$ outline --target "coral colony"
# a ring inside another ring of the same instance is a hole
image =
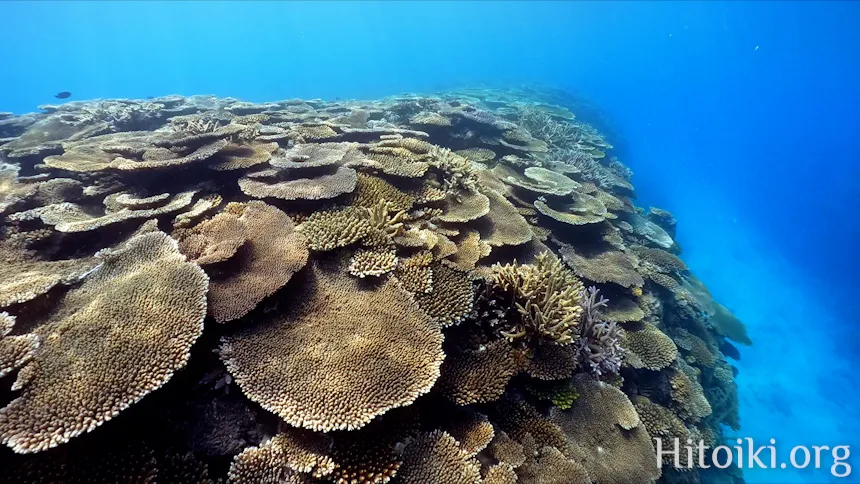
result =
[[[81,102],[44,106],[35,115],[0,114],[1,322],[0,482],[317,483],[490,484],[513,483],[646,483],[743,482],[737,468],[704,470],[682,455],[680,469],[658,464],[655,439],[719,443],[725,426],[739,428],[735,370],[723,355],[738,352],[728,340],[750,345],[742,323],[716,302],[680,259],[670,212],[635,207],[631,171],[613,156],[610,141],[568,109],[550,102],[550,92],[472,89],[367,101],[290,100],[260,104],[203,96]]]

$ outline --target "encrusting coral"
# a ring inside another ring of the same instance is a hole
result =
[[[594,119],[582,100],[564,91],[530,87],[510,89],[456,89],[430,95],[406,94],[372,101],[300,99],[255,103],[211,96],[164,96],[146,100],[109,100],[42,106],[39,114],[0,116],[0,380],[5,383],[0,420],[2,482],[91,482],[413,484],[485,484],[743,482],[736,473],[715,469],[659,470],[651,437],[720,441],[726,437],[723,425],[739,429],[737,369],[728,363],[742,354],[732,343],[752,344],[742,322],[716,301],[681,258],[674,216],[662,210],[636,208],[632,176],[603,132],[576,117]]]

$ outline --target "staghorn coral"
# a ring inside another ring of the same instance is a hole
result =
[[[503,330],[501,334],[510,341],[521,340],[531,346],[543,343],[561,344],[561,345],[573,343],[576,329],[583,312],[579,302],[580,293],[583,289],[582,283],[555,258],[545,252],[538,255],[534,265],[520,265],[516,263],[493,266],[493,290],[499,292],[499,297],[510,304],[519,314],[519,319],[510,327]]]
[[[467,350],[461,353],[448,356],[442,365],[441,374],[438,384],[439,391],[454,402],[460,405],[489,402],[496,400],[504,393],[506,386],[512,377],[518,373],[521,365],[517,352],[503,340],[493,342],[474,350]]]
[[[259,201],[252,201],[243,206],[237,221],[244,229],[245,242],[231,259],[231,270],[212,271],[208,298],[209,302],[209,314],[220,324],[240,318],[255,308],[258,303],[285,285],[293,275],[305,266],[308,258],[308,251],[304,235],[297,232],[289,216],[276,208]]]
[[[392,247],[395,239],[403,234],[403,224],[407,217],[405,211],[397,211],[393,209],[393,204],[385,200],[380,200],[377,204],[368,209],[364,209],[363,215],[369,219],[370,229],[362,242],[366,246],[378,248],[388,248]]]
[[[469,273],[446,264],[438,263],[431,266],[432,272],[432,290],[425,292],[415,292],[414,298],[420,308],[435,321],[443,327],[447,327],[459,323],[465,319],[471,311],[473,307],[474,294]]]
[[[619,343],[624,350],[626,362],[635,369],[644,368],[655,371],[661,370],[670,366],[677,357],[678,350],[671,338],[651,324],[646,322],[644,329],[636,331],[629,330],[624,332]]]
[[[428,153],[428,163],[440,172],[442,177],[444,188],[448,191],[459,191],[476,192],[480,186],[477,171],[470,161],[446,148],[442,148],[434,145]]]
[[[398,484],[479,484],[481,480],[479,463],[459,448],[457,441],[449,433],[438,431],[422,434],[406,445],[403,454],[403,464],[397,475],[392,482]]]
[[[290,299],[292,303],[279,314],[272,314],[259,324],[244,328],[235,334],[224,337],[220,353],[228,369],[245,394],[292,425],[322,431],[359,428],[392,408],[407,405],[429,390],[438,377],[443,355],[441,347],[442,337],[439,327],[420,311],[408,293],[391,279],[372,288],[362,287],[357,280],[344,273],[342,261],[313,262],[306,272],[305,278]]]
[[[205,297],[208,279],[199,267],[187,262],[178,250],[176,242],[160,231],[134,237],[123,248],[101,254],[102,264],[82,284],[65,295],[46,324],[36,329],[42,343],[33,358],[20,372],[13,388],[22,389],[21,395],[0,411],[0,437],[3,443],[20,453],[35,452],[56,446],[95,428],[164,384],[188,360],[190,347],[201,333],[206,309]]]

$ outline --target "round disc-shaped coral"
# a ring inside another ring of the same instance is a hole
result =
[[[106,254],[101,266],[78,287],[65,295],[49,321],[37,330],[42,342],[33,359],[21,372],[14,386],[23,389],[21,395],[0,411],[0,437],[3,443],[20,453],[35,452],[57,446],[76,436],[94,429],[169,380],[174,372],[185,365],[192,344],[202,332],[206,306],[207,275],[196,265],[189,263],[178,250],[176,242],[160,231],[134,237],[124,248]]]
[[[275,315],[269,320],[225,338],[220,352],[230,372],[247,396],[293,425],[320,431],[326,431],[359,428],[390,409],[410,404],[420,395],[427,392],[437,379],[443,356],[441,345],[443,339],[439,326],[421,311],[408,293],[392,279],[371,287],[346,273],[342,261],[325,261],[312,264],[292,297],[292,303],[283,314]]]

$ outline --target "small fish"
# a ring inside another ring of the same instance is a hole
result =
[[[61,99],[65,99],[70,97],[72,93],[65,91],[62,92],[60,92],[54,96],[56,97],[54,98]]]

